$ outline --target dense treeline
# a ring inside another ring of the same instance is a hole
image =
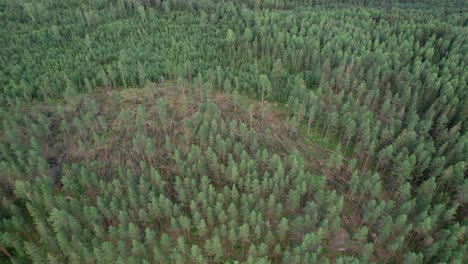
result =
[[[450,1],[440,4],[429,1],[309,1],[103,1],[42,1],[4,1],[0,6],[1,29],[0,72],[0,170],[2,195],[0,249],[7,259],[23,262],[141,262],[207,262],[238,261],[274,263],[358,262],[461,263],[466,260],[466,225],[468,138],[467,5],[460,1]],[[257,108],[241,103],[239,93],[262,101]],[[134,99],[115,89],[145,87]],[[265,101],[281,102],[281,123]],[[319,139],[332,143],[315,149],[319,157],[310,156],[310,145]],[[165,84],[168,79],[175,84],[156,89],[154,83]]]

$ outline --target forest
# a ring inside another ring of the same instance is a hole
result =
[[[468,163],[468,2],[459,0],[95,0],[0,0],[0,195],[0,263],[434,263],[468,263]]]

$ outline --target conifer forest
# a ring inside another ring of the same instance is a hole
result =
[[[21,0],[0,0],[0,263],[116,263],[123,264],[178,263],[351,263],[468,263],[468,2],[461,0]]]

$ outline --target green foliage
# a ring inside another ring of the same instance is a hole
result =
[[[468,161],[466,43],[466,3],[457,0],[447,1],[340,1],[305,0],[283,1],[147,1],[143,0],[95,1],[5,1],[0,9],[2,47],[0,61],[0,262],[27,263],[168,263],[244,262],[249,263],[349,263],[384,262],[427,263],[431,262],[462,263],[466,257],[466,165]]]

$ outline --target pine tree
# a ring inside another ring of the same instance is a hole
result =
[[[263,102],[265,101],[264,98],[268,99],[271,92],[271,84],[268,78],[265,74],[261,74],[259,78],[259,83],[261,87],[261,101]]]
[[[287,237],[287,234],[289,230],[288,221],[288,219],[284,218],[282,218],[278,226],[278,234],[280,241],[285,241]]]

